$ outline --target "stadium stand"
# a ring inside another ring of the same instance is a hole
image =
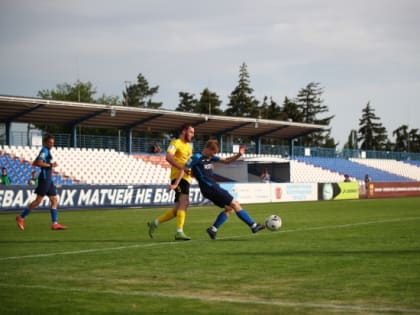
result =
[[[153,160],[158,160],[158,164],[147,160],[146,155],[140,156],[133,156],[113,150],[101,149],[69,148],[56,147],[51,151],[54,158],[59,164],[55,169],[54,180],[57,184],[68,185],[73,183],[90,184],[163,184],[168,183],[169,173],[170,172],[169,165],[164,164],[164,157],[158,158],[154,155]],[[30,162],[34,160],[39,151],[39,147],[16,147],[2,146],[1,153],[1,158],[0,163],[8,169],[12,180],[12,184],[26,184],[32,170]]]
[[[404,160],[406,161],[402,161],[407,164],[412,165],[419,167],[420,167],[420,161],[418,160]]]
[[[373,168],[386,171],[392,173],[417,181],[420,181],[420,169],[418,166],[412,165],[398,161],[394,160],[384,159],[366,159],[352,158],[351,161]]]
[[[373,167],[350,160],[339,158],[308,157],[296,157],[296,160],[319,167],[323,169],[329,170],[335,172],[339,172],[342,174],[348,174],[352,177],[360,181],[362,181],[366,173],[371,177],[373,181],[380,182],[408,182],[413,181],[413,179],[399,175],[398,176],[399,172],[394,168],[391,173],[389,169],[381,169]]]
[[[339,173],[299,161],[295,159],[284,158],[278,155],[270,155],[264,154],[260,155],[250,154],[245,154],[244,159],[250,163],[254,162],[273,163],[290,163],[290,182],[295,183],[323,182],[336,182],[343,181],[344,175]],[[254,172],[253,175],[259,180],[260,172]],[[272,174],[272,181],[278,181]],[[351,178],[351,180],[356,180],[355,178]]]
[[[344,173],[342,174],[317,166],[302,161],[296,160],[290,160],[290,167],[291,183],[299,183],[322,182],[339,182],[343,181]],[[353,181],[357,180],[351,176],[350,179]]]
[[[165,158],[165,154],[139,154],[131,155],[111,149],[96,149],[57,147],[52,150],[53,158],[60,164],[55,169],[54,180],[57,185],[86,184],[168,184],[170,167]],[[290,182],[294,183],[323,182],[339,182],[344,180],[344,174],[350,174],[350,181],[357,181],[362,185],[365,174],[369,174],[373,181],[407,182],[420,180],[420,161],[399,161],[393,160],[352,158],[348,159],[338,158],[304,157],[284,158],[278,155],[267,155],[245,154],[243,158],[248,161],[256,160],[267,162],[290,162]],[[40,147],[18,146],[12,146],[2,145],[0,149],[0,167],[6,167],[12,184],[26,184],[31,175],[31,170],[36,169],[39,173],[39,168],[33,168],[31,164],[39,152]],[[227,157],[233,154],[224,152],[221,157]]]
[[[33,167],[29,161],[33,161],[33,160],[40,149],[36,149],[36,153],[34,155],[29,147],[13,147],[3,146],[3,149],[0,148],[0,167],[4,167],[8,170],[8,174],[11,180],[11,184],[16,185],[23,185],[27,184],[28,180],[30,179],[32,170],[36,170],[37,174],[39,174],[39,167]],[[53,181],[58,185],[70,185],[74,183],[72,179],[57,172],[54,172],[53,177]]]

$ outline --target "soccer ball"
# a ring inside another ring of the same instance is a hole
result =
[[[265,223],[266,228],[272,231],[278,230],[282,226],[282,222],[281,218],[277,215],[270,215],[270,216],[266,218]]]

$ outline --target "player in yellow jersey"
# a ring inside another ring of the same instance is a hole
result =
[[[190,124],[185,124],[182,128],[179,138],[172,140],[167,149],[166,154],[166,159],[171,166],[170,180],[173,185],[175,183],[180,171],[183,170],[184,174],[181,180],[175,190],[175,204],[173,208],[168,210],[153,221],[148,223],[149,230],[148,231],[150,237],[153,238],[153,234],[158,226],[159,225],[176,217],[177,224],[177,230],[175,236],[175,240],[190,240],[191,238],[184,233],[183,228],[185,221],[187,209],[189,205],[189,194],[191,178],[189,169],[185,168],[185,165],[192,155],[192,151],[191,142],[194,136],[194,127]]]

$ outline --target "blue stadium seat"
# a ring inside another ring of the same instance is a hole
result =
[[[373,181],[380,182],[410,182],[414,180],[405,177],[384,171],[371,167],[366,166],[355,162],[350,161],[346,159],[336,158],[312,157],[295,157],[296,160],[332,171],[337,172],[341,174],[347,174],[357,179],[363,181],[365,174],[369,174],[369,176]]]

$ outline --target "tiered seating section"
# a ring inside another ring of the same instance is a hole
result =
[[[40,148],[21,147],[11,146],[12,147],[6,146],[0,147],[0,168],[5,167],[12,184],[17,185],[22,185],[26,184],[31,177],[32,170],[35,170],[39,174],[41,168],[32,166],[32,162],[36,157],[39,152]],[[53,181],[58,185],[69,185],[73,184],[73,180],[69,176],[64,176],[58,172],[54,172],[53,177]]]
[[[113,150],[102,149],[64,148],[57,147],[52,150],[52,154],[58,165],[54,171],[54,180],[58,185],[85,184],[169,184],[170,167],[165,158],[165,154],[147,154],[131,155]],[[403,161],[372,159],[351,159],[308,157],[296,157],[290,160],[275,156],[247,154],[243,157],[248,160],[256,159],[275,162],[290,162],[291,182],[297,183],[322,182],[338,182],[344,180],[344,174],[349,174],[352,181],[359,181],[362,185],[364,176],[368,174],[373,181],[395,181],[399,182],[420,181],[420,161]],[[39,147],[0,146],[0,167],[5,166],[13,184],[26,184],[31,175],[31,170],[36,169],[38,173],[40,168],[34,168],[31,164],[39,152]],[[232,154],[223,154],[224,158]]]
[[[292,183],[299,183],[322,182],[340,182],[344,180],[344,173],[342,173],[323,168],[307,161],[294,160],[290,160],[290,174]],[[353,181],[357,180],[353,177],[349,178]]]
[[[368,159],[358,159],[354,158],[349,160],[353,162],[373,168],[378,169],[401,176],[407,179],[411,179],[415,181],[420,181],[420,161],[416,161],[417,163],[417,167],[414,162],[413,164],[398,161],[394,160]]]
[[[63,148],[57,148],[52,153],[54,157],[60,163],[56,170],[66,175],[76,179],[81,183],[92,184],[159,184],[168,183],[169,173],[169,164],[165,168],[162,163],[155,164],[151,161],[147,161],[135,156],[113,150],[76,148],[75,149]]]
[[[418,174],[411,177],[402,174],[407,174],[406,169],[406,164],[402,162],[386,160],[374,160],[372,163],[370,159],[350,159],[350,160],[338,158],[308,157],[297,157],[296,160],[303,163],[341,174],[341,178],[343,178],[344,174],[348,174],[350,177],[359,181],[363,181],[365,175],[368,174],[372,181],[381,182],[403,182],[416,181],[420,180],[419,168],[416,168],[416,173],[413,169],[411,174]]]
[[[52,149],[51,154],[58,165],[55,169],[54,181],[58,184],[70,184],[74,183],[87,184],[160,184],[169,183],[169,176],[170,168],[165,159],[164,155],[153,155],[155,156],[144,155],[134,156],[112,150],[75,148],[62,148],[59,147]],[[0,151],[2,157],[0,163],[7,168],[13,184],[26,184],[32,170],[31,162],[35,159],[40,149],[39,147],[15,147],[3,146]]]

